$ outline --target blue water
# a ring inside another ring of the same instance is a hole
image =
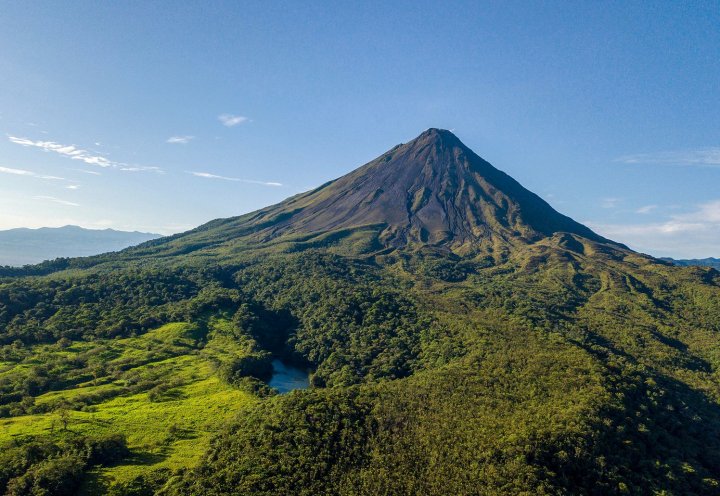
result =
[[[271,379],[267,385],[277,389],[281,393],[285,393],[297,389],[305,389],[309,387],[309,371],[284,363],[276,358],[272,363],[273,367],[273,374]]]

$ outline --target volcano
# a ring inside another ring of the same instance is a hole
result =
[[[538,196],[476,154],[448,130],[430,128],[410,142],[398,145],[357,169],[308,192],[297,195],[275,205],[239,217],[215,220],[196,229],[161,242],[189,244],[195,249],[241,241],[256,244],[323,236],[336,240],[361,234],[370,240],[365,245],[380,249],[434,247],[465,254],[531,244],[560,233],[622,248],[624,246],[604,238],[585,226],[558,212]]]
[[[519,239],[528,243],[561,231],[576,234],[590,239],[606,241],[586,227],[559,213],[539,197],[477,155],[448,130],[429,129],[410,142],[397,146],[360,168],[309,193],[282,203],[262,213],[272,215],[287,211],[287,217],[273,225],[273,233],[327,231],[373,225],[383,226],[380,235],[384,244],[396,246],[413,242],[458,245],[498,238],[505,240]]]

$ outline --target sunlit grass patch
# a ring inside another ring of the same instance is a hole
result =
[[[185,323],[168,324],[141,336],[95,342],[91,345],[76,343],[64,349],[43,345],[34,350],[34,361],[41,355],[63,362],[66,358],[89,352],[94,356],[105,357],[95,375],[61,390],[51,390],[34,398],[35,409],[48,412],[0,419],[0,444],[27,437],[58,434],[63,427],[59,407],[67,411],[67,429],[82,435],[97,436],[118,433],[125,435],[132,455],[117,465],[93,470],[83,489],[84,494],[101,494],[112,482],[129,480],[148,471],[160,468],[176,469],[193,465],[205,451],[212,434],[233,417],[241,406],[258,398],[233,388],[219,379],[215,373],[217,365],[225,356],[243,354],[243,345],[214,331],[230,323],[215,318],[206,329],[198,325]],[[29,360],[9,368],[8,373],[23,374],[34,365]],[[203,341],[209,331],[208,342]]]

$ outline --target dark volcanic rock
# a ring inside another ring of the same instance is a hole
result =
[[[396,246],[416,242],[457,246],[470,242],[505,240],[532,242],[559,232],[566,232],[597,241],[607,242],[588,228],[559,213],[539,197],[474,153],[449,131],[430,128],[412,141],[396,147],[356,170],[315,190],[261,211],[250,220],[262,225],[264,220],[277,219],[264,228],[271,237],[292,233],[320,232],[374,225],[382,227],[380,238],[385,245]]]

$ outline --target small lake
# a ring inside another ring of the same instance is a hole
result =
[[[296,367],[283,362],[278,359],[272,360],[273,374],[271,379],[268,383],[269,386],[275,388],[281,393],[285,393],[297,389],[305,389],[309,387],[309,374],[308,370]]]

